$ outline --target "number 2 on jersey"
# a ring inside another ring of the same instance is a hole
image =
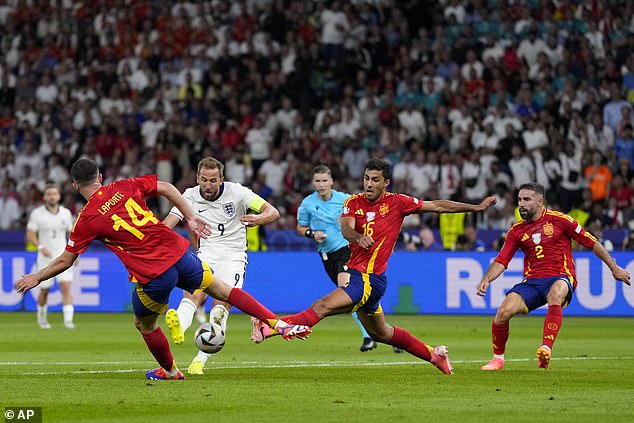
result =
[[[535,253],[537,258],[543,258],[545,257],[543,253],[543,246],[539,245],[536,245],[535,248]]]
[[[111,217],[114,222],[113,227],[114,231],[118,231],[122,228],[132,234],[140,240],[144,238],[144,234],[136,228],[144,226],[149,222],[154,224],[158,223],[158,219],[153,214],[150,210],[144,210],[133,198],[129,198],[125,203],[125,207],[131,220],[136,227],[131,225],[115,213]]]

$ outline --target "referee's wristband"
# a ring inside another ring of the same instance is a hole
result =
[[[310,238],[314,238],[315,236],[315,232],[311,229],[307,229],[304,234],[305,237]]]
[[[45,247],[41,244],[40,243],[37,247],[37,250],[40,251]]]

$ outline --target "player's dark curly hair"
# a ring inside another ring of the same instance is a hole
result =
[[[365,170],[377,170],[382,172],[383,176],[385,180],[391,179],[391,167],[390,163],[382,159],[378,158],[371,158],[365,166]]]
[[[85,185],[93,182],[97,179],[99,172],[98,166],[96,162],[87,158],[83,158],[78,160],[72,165],[71,170],[71,176],[74,182],[78,185]]]

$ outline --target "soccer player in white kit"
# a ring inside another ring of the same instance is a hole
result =
[[[59,186],[52,184],[45,185],[43,197],[44,204],[36,208],[31,212],[28,222],[26,236],[28,241],[38,248],[36,266],[38,271],[45,267],[65,250],[67,240],[73,225],[73,217],[68,209],[60,205],[61,193]],[[56,277],[62,294],[62,307],[64,324],[67,329],[75,329],[73,321],[74,309],[70,287],[72,280],[74,267],[71,267]],[[41,282],[37,302],[37,322],[40,328],[47,329],[51,327],[47,319],[47,299],[55,278]]]
[[[198,257],[209,265],[215,274],[227,283],[239,288],[243,287],[247,261],[247,253],[246,226],[256,226],[272,222],[280,216],[278,210],[248,188],[236,183],[224,181],[224,165],[213,157],[207,157],[198,162],[197,177],[197,186],[185,190],[183,197],[191,204],[193,211],[210,223],[212,232],[208,238],[199,240]],[[184,333],[190,326],[197,308],[205,302],[206,294],[201,292],[194,295],[184,292],[184,296],[177,310],[171,309],[166,312],[166,324],[176,345],[184,342]],[[209,320],[218,323],[226,334],[226,324],[230,308],[230,304],[214,299]],[[200,350],[188,368],[189,374],[202,374],[208,355]],[[179,209],[173,208],[163,223],[173,229],[183,217]],[[258,214],[247,214],[249,210],[254,210]]]

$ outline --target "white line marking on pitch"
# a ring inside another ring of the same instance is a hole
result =
[[[274,368],[293,368],[356,367],[366,367],[385,366],[426,364],[428,362],[422,361],[376,362],[367,362],[363,363],[353,362],[341,362],[337,363],[329,362],[321,362],[296,361],[294,362],[278,362],[281,364],[264,364],[256,362],[216,363],[210,368],[219,370],[226,369]],[[31,372],[19,373],[16,375],[48,375],[81,374],[121,373],[140,372],[144,369],[115,369],[113,370],[89,370],[67,371],[37,372]],[[87,365],[106,364],[110,365],[119,364],[144,363],[155,363],[151,361],[138,361],[136,362],[65,362],[43,363],[14,362],[0,363],[0,365],[25,365],[29,364],[33,365],[37,364],[54,365]],[[634,357],[624,356],[622,357],[558,357],[550,359],[557,361],[569,361],[576,360],[580,361],[593,360],[629,360],[634,359]],[[452,360],[452,363],[482,363],[487,360]],[[522,358],[518,359],[506,359],[507,362],[521,362],[536,361],[536,359]]]

